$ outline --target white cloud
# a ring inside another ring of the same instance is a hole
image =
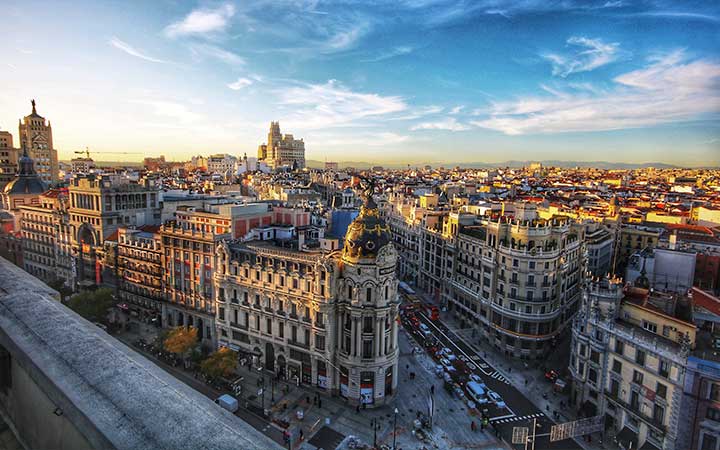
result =
[[[423,130],[440,130],[459,131],[463,131],[468,130],[471,128],[467,125],[459,122],[453,117],[442,120],[433,122],[426,122],[420,123],[410,128],[412,131]]]
[[[378,94],[353,92],[335,80],[330,80],[324,84],[305,85],[281,89],[277,91],[281,104],[293,108],[290,121],[298,124],[304,128],[318,128],[330,126],[349,124],[357,120],[382,116],[406,110],[407,106],[405,102],[401,97],[393,96],[382,96]]]
[[[449,114],[454,115],[458,114],[466,107],[463,105],[460,105],[456,106],[450,110]]]
[[[193,112],[185,105],[177,102],[164,100],[136,100],[132,102],[150,107],[155,115],[167,117],[187,124],[194,123],[204,120],[204,116],[200,114]]]
[[[553,75],[565,77],[573,73],[590,71],[597,68],[615,61],[619,55],[619,43],[606,43],[599,39],[592,39],[584,37],[571,37],[566,42],[576,50],[572,55],[562,55],[553,53],[542,55],[543,57],[551,62],[553,66]]]
[[[398,46],[392,48],[388,50],[383,51],[373,57],[362,60],[360,62],[377,62],[386,60],[400,56],[409,54],[413,52],[414,48],[410,46]]]
[[[248,78],[240,77],[235,82],[231,83],[228,84],[227,87],[233,90],[241,90],[248,86],[252,85],[254,81]]]
[[[195,57],[202,58],[212,58],[227,64],[235,66],[244,65],[245,63],[245,59],[233,52],[221,48],[214,45],[204,44],[190,44],[190,50]]]
[[[328,51],[338,51],[347,49],[353,46],[366,32],[366,25],[360,24],[338,32],[331,37],[327,42]]]
[[[582,131],[597,131],[633,128],[691,120],[710,114],[720,114],[720,92],[717,88],[720,81],[720,64],[706,60],[686,61],[683,52],[674,52],[662,58],[653,60],[647,67],[620,75],[614,79],[615,86],[598,94],[586,90],[566,92],[546,98],[529,98],[508,102],[493,104],[488,119],[470,122],[480,127],[497,130],[509,135],[536,133],[552,133]]]
[[[165,29],[165,33],[169,38],[187,35],[198,35],[224,31],[235,12],[235,6],[229,3],[225,3],[214,9],[197,9],[192,11],[182,20],[169,25]]]
[[[141,51],[133,47],[129,44],[121,40],[116,37],[110,38],[109,44],[114,47],[132,56],[148,61],[158,63],[166,63],[166,61],[148,56]]]
[[[388,120],[413,120],[428,116],[437,114],[443,111],[444,107],[436,105],[428,105],[430,106],[420,107],[408,112],[408,114],[391,118]]]

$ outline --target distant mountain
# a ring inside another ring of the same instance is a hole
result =
[[[508,161],[492,163],[476,162],[420,162],[408,164],[411,167],[422,167],[426,165],[449,168],[458,166],[464,168],[474,168],[525,167],[538,162],[547,167],[561,167],[565,168],[582,167],[588,167],[602,169],[631,169],[652,167],[661,169],[679,167],[674,165],[660,162],[630,163],[599,161],[586,161],[534,160],[519,161],[518,159]],[[367,169],[378,165],[385,168],[396,169],[409,167],[407,163],[374,163],[351,161],[340,161],[338,163],[340,168],[350,167],[360,169]],[[306,160],[307,167],[316,168],[324,168],[324,162],[315,160]]]

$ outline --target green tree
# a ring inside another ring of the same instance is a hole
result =
[[[219,377],[228,378],[235,372],[238,362],[237,353],[234,351],[226,347],[221,347],[220,349],[213,353],[200,364],[200,370],[207,376],[212,379],[219,378]]]
[[[113,297],[113,291],[108,288],[102,288],[94,291],[84,291],[71,297],[67,302],[67,306],[80,315],[90,321],[95,322],[107,322],[108,310],[114,305],[115,301]]]
[[[163,342],[163,346],[165,350],[185,358],[188,354],[197,344],[197,339],[198,329],[194,327],[186,327],[180,326],[171,329]]]

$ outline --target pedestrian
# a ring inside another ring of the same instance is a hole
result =
[[[321,399],[318,395],[318,408],[322,408],[322,404]]]
[[[304,433],[302,429],[300,427],[299,432],[299,439],[301,442],[304,438]]]
[[[527,386],[528,385],[528,381],[527,377],[524,381],[524,385]]]
[[[356,413],[359,413],[360,411],[360,405],[359,403],[356,407]]]
[[[310,404],[310,396],[308,396],[310,395],[306,396],[306,401],[309,406]]]
[[[432,396],[433,395],[434,395],[435,390],[435,386],[433,385],[431,385],[430,391]]]
[[[472,420],[470,426],[472,432],[476,431],[476,426],[474,420]]]

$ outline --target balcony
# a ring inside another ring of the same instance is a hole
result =
[[[614,393],[607,389],[605,391],[606,397],[611,401],[629,412],[638,419],[642,421],[664,435],[667,431],[666,426],[660,421],[651,416],[648,415],[642,411],[640,405],[631,404],[621,399],[618,394]]]
[[[309,344],[303,343],[301,343],[295,340],[291,339],[289,341],[288,339],[288,344],[292,345],[293,346],[305,349],[309,349]]]
[[[246,323],[246,325],[242,325],[238,323],[230,321],[230,326],[233,328],[243,330],[248,330],[248,327]]]

